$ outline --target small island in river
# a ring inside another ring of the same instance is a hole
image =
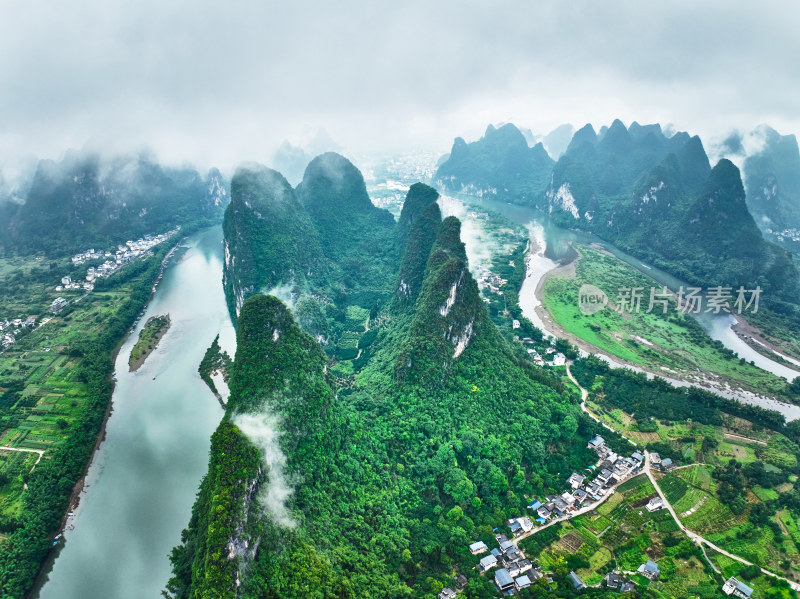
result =
[[[132,373],[142,366],[146,359],[157,347],[161,339],[168,330],[171,324],[169,314],[161,316],[156,316],[149,318],[140,332],[138,340],[131,351],[129,359],[129,368]]]

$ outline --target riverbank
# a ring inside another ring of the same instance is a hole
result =
[[[223,413],[196,373],[206,345],[221,331],[225,348],[229,347],[232,330],[219,280],[222,272],[221,228],[215,226],[180,241],[187,249],[184,260],[167,260],[156,293],[152,295],[129,328],[115,359],[115,384],[112,401],[94,452],[80,485],[76,485],[74,514],[61,542],[40,577],[40,588],[29,599],[99,599],[107,597],[126,599],[158,595],[169,576],[168,551],[177,543],[206,467],[210,436]],[[128,353],[149,316],[170,313],[172,327],[159,346],[159,359],[163,353],[167,359],[147,360],[137,374],[128,372]],[[181,245],[169,257],[180,255]],[[88,570],[83,566],[89,561],[95,566]]]
[[[534,293],[536,301],[533,307],[545,333],[566,339],[583,351],[601,356],[615,366],[622,366],[654,376],[659,376],[679,385],[694,385],[726,397],[772,409],[779,409],[790,419],[798,417],[789,413],[796,410],[780,409],[775,398],[784,399],[785,384],[782,378],[732,357],[730,350],[723,350],[719,344],[692,342],[700,334],[707,338],[696,323],[687,321],[684,325],[647,314],[638,314],[642,321],[631,321],[631,315],[621,313],[610,301],[609,305],[616,313],[605,311],[594,319],[585,319],[572,299],[566,304],[565,295],[577,294],[577,285],[588,280],[575,281],[582,255],[581,250],[576,249],[576,258],[540,274]],[[593,261],[583,269],[590,268],[591,280],[606,281],[611,277],[614,281],[632,286],[642,286],[646,281],[627,280],[631,277],[645,277],[608,252],[592,247],[586,247]],[[613,352],[590,341],[592,335],[617,348],[620,352]],[[585,327],[588,339],[560,324],[568,318],[567,327]],[[557,297],[545,292],[560,278]],[[561,317],[557,321],[551,312],[557,299]],[[642,363],[626,358],[625,353],[643,358]],[[575,317],[581,317],[578,324],[570,325]],[[771,388],[772,393],[763,393]],[[787,408],[792,404],[783,403]]]
[[[90,470],[101,447],[106,440],[108,423],[113,412],[113,397],[116,387],[116,378],[114,367],[125,343],[133,333],[136,323],[141,319],[154,295],[157,287],[163,276],[164,270],[170,258],[174,256],[183,239],[176,242],[166,253],[161,260],[158,272],[147,284],[151,289],[131,327],[126,327],[126,333],[118,339],[110,354],[110,368],[105,376],[110,385],[109,396],[104,409],[102,419],[87,461],[71,491],[67,504],[67,508],[61,517],[60,523],[57,529],[57,533],[62,534],[73,528],[70,522],[72,516],[79,505],[84,492],[90,486],[87,481]],[[59,543],[51,546],[41,563],[32,585],[25,595],[26,599],[34,599],[39,596],[40,591],[47,580],[48,573],[52,568],[64,545],[66,538],[62,537]]]

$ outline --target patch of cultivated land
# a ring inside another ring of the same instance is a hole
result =
[[[781,395],[785,393],[787,381],[737,358],[719,342],[712,340],[692,317],[678,311],[674,298],[669,298],[666,314],[661,304],[655,303],[650,313],[650,287],[660,288],[657,283],[616,258],[579,245],[580,257],[571,270],[564,268],[551,272],[540,287],[540,300],[554,322],[574,341],[587,344],[623,361],[655,372],[696,382],[709,379],[762,394]],[[578,292],[582,284],[591,284],[603,290],[609,298],[609,306],[593,315],[582,315],[578,302]],[[619,288],[644,288],[638,314],[621,310],[618,304]]]

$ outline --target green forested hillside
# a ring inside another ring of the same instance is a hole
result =
[[[219,223],[228,200],[226,185],[218,170],[213,169],[204,177],[192,168],[170,168],[162,166],[146,155],[107,158],[90,152],[70,152],[61,162],[41,160],[22,204],[6,202],[3,209],[6,218],[0,219],[0,246],[19,253],[43,252],[59,255],[92,247],[109,249],[114,245],[149,234],[159,234],[180,225],[186,230]]]
[[[234,321],[245,299],[250,295],[260,293],[275,293],[296,304],[296,311],[305,328],[323,339],[335,338],[346,329],[346,309],[351,304],[371,310],[381,298],[389,294],[399,259],[394,220],[390,212],[375,207],[370,200],[360,172],[346,159],[338,154],[326,153],[312,160],[300,185],[294,190],[280,173],[259,165],[249,165],[238,170],[232,181],[232,201],[225,215],[226,260],[224,278],[227,301]]]
[[[437,170],[435,179],[446,190],[459,192],[464,190],[515,203],[534,205],[547,186],[554,163],[541,143],[529,149],[525,136],[511,123],[498,128],[489,125],[483,138],[468,145],[462,138],[456,138],[448,158]]]
[[[340,346],[356,335],[359,358],[329,360],[313,338],[300,329],[288,308],[276,298],[254,295],[244,302],[238,319],[238,341],[225,420],[213,438],[208,476],[203,481],[188,529],[172,555],[175,575],[168,588],[172,597],[433,597],[460,572],[470,579],[465,597],[494,597],[491,580],[476,575],[468,544],[479,539],[491,540],[492,529],[525,512],[526,495],[560,491],[565,474],[593,461],[585,443],[598,426],[581,415],[575,398],[559,381],[513,354],[492,324],[469,271],[456,218],[440,219],[432,190],[418,187],[408,194],[417,199],[404,253],[418,274],[421,254],[425,254],[418,295],[400,303],[392,301],[393,285],[399,279],[399,260],[386,286],[372,292],[379,300],[370,310],[345,310]],[[400,234],[400,225],[385,229],[384,242],[388,248]],[[345,362],[353,374],[341,375]]]

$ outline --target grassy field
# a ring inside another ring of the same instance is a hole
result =
[[[573,336],[583,340],[605,352],[634,364],[659,372],[691,380],[697,380],[699,373],[709,373],[720,381],[727,381],[746,389],[778,395],[786,392],[785,380],[738,359],[718,342],[713,341],[692,317],[677,311],[675,299],[670,299],[667,313],[663,314],[662,304],[655,304],[651,312],[646,314],[650,301],[650,288],[660,289],[656,282],[614,257],[587,247],[579,246],[581,256],[576,265],[574,277],[555,276],[548,279],[544,285],[542,303],[557,324]],[[588,317],[580,312],[578,301],[578,292],[582,284],[591,284],[603,290],[609,298],[610,306]],[[639,313],[612,309],[612,305],[618,308],[618,290],[623,287],[644,289]]]

